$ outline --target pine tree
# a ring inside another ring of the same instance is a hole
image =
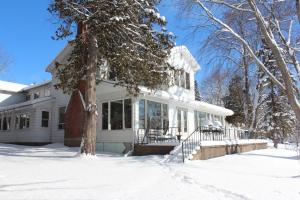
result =
[[[199,86],[197,80],[195,80],[194,83],[195,87],[194,85],[195,89],[194,87],[195,95],[195,100],[197,101],[201,101],[202,99],[201,95],[200,94]]]
[[[263,96],[259,99],[260,119],[258,122],[258,129],[267,137],[273,140],[275,148],[279,142],[283,142],[282,141],[293,133],[295,127],[296,121],[295,115],[292,110],[288,102],[286,95],[283,90],[273,83],[267,75],[261,71],[259,71],[259,76],[258,87],[263,89]],[[260,51],[260,55],[261,59],[264,64],[269,70],[278,80],[282,80],[281,74],[276,66],[274,56],[270,50],[263,41],[263,46]]]
[[[173,46],[173,36],[167,32],[165,28],[166,22],[165,18],[160,16],[155,6],[160,2],[156,0],[95,0],[53,0],[48,9],[53,15],[57,16],[60,21],[60,25],[56,32],[56,39],[63,39],[74,35],[74,25],[77,29],[77,35],[72,42],[73,50],[69,58],[67,63],[57,63],[58,77],[60,81],[56,86],[66,92],[70,93],[78,88],[79,83],[83,81],[86,83],[85,96],[86,111],[84,124],[82,153],[91,154],[95,154],[97,112],[96,98],[96,84],[107,78],[101,74],[107,74],[108,69],[113,72],[117,81],[116,84],[126,87],[129,92],[134,95],[138,94],[139,90],[139,85],[142,83],[150,89],[156,89],[169,84],[169,71],[173,69],[166,61],[170,51]]]
[[[245,118],[244,109],[244,105],[243,86],[243,79],[240,75],[236,74],[236,76],[235,74],[230,82],[228,90],[228,95],[224,97],[224,104],[226,108],[230,109],[235,113],[231,116],[227,116],[226,119],[228,122],[236,126],[243,127],[244,125]]]

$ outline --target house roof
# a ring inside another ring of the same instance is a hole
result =
[[[171,49],[171,54],[169,60],[170,61],[174,64],[178,64],[180,61],[178,60],[183,58],[188,61],[189,64],[194,71],[200,70],[200,66],[188,49],[186,46],[182,45],[183,46],[177,46]]]
[[[28,106],[39,103],[45,102],[56,99],[53,97],[42,97],[44,98],[40,98],[24,102],[11,105],[7,106],[0,107],[0,111],[5,111],[9,110],[16,109]]]
[[[27,85],[16,83],[5,81],[1,81],[0,79],[0,90],[4,91],[13,92],[17,92],[21,91],[24,88],[28,86],[29,85]]]
[[[182,45],[183,46],[177,46],[172,48],[171,50],[171,54],[169,59],[171,59],[178,54],[179,54],[185,58],[189,63],[194,71],[196,71],[200,69],[200,66],[188,49],[187,47]],[[51,72],[55,66],[56,61],[57,62],[62,63],[65,61],[66,61],[68,54],[69,56],[73,48],[72,43],[72,41],[71,41],[62,49],[49,65],[47,66],[46,71],[47,72]]]
[[[51,83],[51,80],[47,80],[49,81],[45,81],[37,84],[33,84],[26,87],[21,90],[24,91],[25,91],[35,88],[46,85]]]

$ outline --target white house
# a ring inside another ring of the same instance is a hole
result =
[[[230,110],[201,101],[195,101],[194,82],[194,75],[201,68],[185,46],[179,46],[172,49],[169,63],[179,69],[183,69],[184,72],[174,78],[176,84],[165,90],[151,91],[144,87],[140,87],[141,91],[138,97],[129,96],[124,87],[114,87],[114,82],[109,80],[101,82],[97,87],[98,122],[97,125],[97,148],[99,151],[118,152],[125,152],[131,149],[134,145],[136,134],[140,130],[149,128],[150,120],[156,117],[161,121],[156,125],[161,128],[166,127],[177,127],[179,134],[184,138],[194,131],[198,126],[211,125],[225,125],[225,117],[234,113]],[[0,142],[12,143],[29,144],[64,143],[71,146],[78,145],[81,139],[81,133],[80,124],[82,118],[78,117],[80,109],[76,103],[76,94],[71,95],[63,94],[61,90],[57,90],[53,87],[57,82],[55,66],[55,62],[63,63],[67,58],[72,49],[70,45],[67,45],[48,66],[46,71],[52,74],[52,80],[38,84],[28,86],[10,82],[0,81]],[[65,119],[70,122],[79,121],[78,123],[70,123],[65,126]],[[65,110],[70,110],[68,116],[65,116]]]

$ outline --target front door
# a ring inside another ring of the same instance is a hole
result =
[[[187,124],[187,110],[182,108],[178,108],[177,111],[177,124],[179,131],[182,135],[182,133],[187,133],[188,129]]]

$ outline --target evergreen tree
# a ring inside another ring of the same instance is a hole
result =
[[[194,83],[195,87],[194,85],[195,89],[194,87],[195,95],[195,100],[197,101],[201,101],[202,99],[201,95],[200,94],[199,86],[197,80],[195,80]]]
[[[63,39],[73,35],[74,29],[74,25],[77,29],[77,35],[72,43],[74,48],[69,58],[67,63],[57,63],[58,77],[60,81],[56,86],[64,91],[69,93],[76,90],[80,82],[84,81],[86,85],[84,98],[86,106],[85,119],[83,134],[83,144],[81,149],[82,153],[91,154],[95,154],[97,112],[96,98],[96,84],[108,77],[102,75],[108,73],[108,70],[113,72],[117,81],[116,84],[126,87],[129,92],[134,95],[138,94],[139,90],[138,86],[142,83],[150,89],[156,89],[163,85],[169,85],[169,71],[173,69],[166,61],[170,51],[173,46],[173,36],[167,32],[165,28],[166,22],[165,18],[160,16],[156,7],[158,0],[53,0],[48,9],[53,15],[57,16],[61,23],[56,32],[56,39]]]
[[[243,127],[244,125],[245,118],[244,109],[244,105],[243,86],[243,78],[239,75],[237,74],[233,76],[233,77],[229,84],[228,93],[228,95],[224,97],[224,102],[225,108],[231,109],[234,113],[232,116],[227,116],[226,119],[228,122],[236,126]]]
[[[267,137],[273,140],[275,148],[277,146],[278,142],[282,141],[293,133],[295,127],[296,121],[295,115],[292,110],[288,102],[286,95],[283,90],[273,83],[267,75],[263,72],[259,70],[259,76],[258,87],[263,88],[263,96],[259,99],[260,113],[260,119],[258,122],[258,129]],[[263,46],[261,51],[260,49],[260,55],[261,59],[264,64],[268,69],[278,80],[282,80],[281,74],[275,63],[274,56],[270,50],[263,41]]]

